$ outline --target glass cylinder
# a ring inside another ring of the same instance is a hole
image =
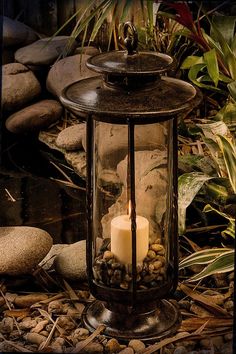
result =
[[[176,167],[176,119],[172,118],[163,122],[143,121],[138,124],[127,119],[127,124],[113,124],[97,120],[94,116],[91,120],[91,130],[88,134],[91,162],[90,216],[91,214],[90,243],[88,255],[89,279],[92,292],[95,297],[104,301],[112,301],[132,305],[159,298],[163,298],[176,288],[178,271],[177,252],[177,225],[176,188],[177,184]]]

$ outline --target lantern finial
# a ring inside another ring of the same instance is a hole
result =
[[[123,31],[124,35],[124,43],[128,52],[128,55],[132,55],[136,53],[136,51],[138,44],[138,33],[135,26],[130,22],[126,22],[124,25]]]

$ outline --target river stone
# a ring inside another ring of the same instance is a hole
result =
[[[21,275],[33,272],[32,271],[46,255],[49,251],[52,245],[53,241],[50,235],[45,231],[38,228],[33,227],[21,226],[16,226],[14,227],[0,227],[0,247],[1,251],[0,264],[0,274],[5,275]]]
[[[31,28],[20,22],[9,18],[9,17],[4,16],[0,16],[0,22],[3,21],[3,46],[6,47],[22,45],[27,45],[37,40],[38,36]]]
[[[57,255],[62,252],[63,249],[69,246],[68,244],[53,244],[49,252],[47,254],[39,264],[39,266],[43,268],[43,269],[47,271],[54,267],[53,266],[54,260]]]
[[[8,111],[9,111],[21,108],[25,104],[31,101],[31,100],[39,95],[41,91],[41,87],[38,81],[32,71],[31,71],[25,66],[19,63],[10,63],[3,66],[2,73],[3,77],[2,84],[2,109]]]
[[[86,128],[85,122],[81,124],[76,124],[66,128],[59,133],[56,140],[56,145],[66,150],[77,150],[82,148],[82,138],[85,132]]]
[[[74,54],[82,54],[80,53],[85,54],[91,56],[92,56],[96,55],[100,53],[99,49],[95,48],[97,47],[91,46],[85,46],[83,47],[77,47],[75,50]]]
[[[60,60],[53,65],[48,74],[46,84],[48,91],[54,95],[59,97],[62,91],[66,86],[82,79],[87,78],[98,75],[98,74],[88,69],[86,65],[86,61],[90,56],[84,54],[81,59],[81,54],[77,54]]]
[[[53,123],[54,123],[61,117],[63,109],[60,103],[55,100],[42,100],[19,111],[15,113],[8,117],[5,124],[7,129],[11,132],[17,134],[22,134],[32,132],[39,132],[41,129],[49,127]]]
[[[128,130],[126,126],[122,125],[115,125],[108,123],[98,123],[96,130],[96,140],[99,141],[99,151],[100,157],[103,162],[104,168],[109,169],[116,169],[117,165],[120,161],[124,159],[127,154]],[[137,125],[135,128],[135,147],[136,151],[143,150],[153,150],[165,144],[166,136],[166,130],[165,123],[151,125],[141,126]],[[82,142],[84,150],[86,151],[86,137],[84,133]]]
[[[54,267],[58,274],[67,279],[71,280],[82,281],[86,280],[87,275],[86,274],[86,240],[82,240],[72,244],[67,247],[60,252],[56,257],[54,261]]]
[[[15,52],[15,59],[16,61],[26,65],[49,65],[53,64],[58,57],[62,54],[64,55],[67,50],[68,55],[72,54],[75,49],[77,42],[73,40],[68,36],[57,36],[53,38],[50,37],[41,39],[31,44],[26,46],[19,49]]]

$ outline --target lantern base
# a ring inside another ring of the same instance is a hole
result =
[[[85,326],[92,332],[101,324],[105,325],[105,330],[103,334],[108,337],[114,337],[125,343],[131,339],[139,339],[143,341],[154,341],[159,340],[171,334],[175,333],[180,323],[180,315],[178,309],[170,302],[166,300],[161,300],[157,303],[155,303],[155,308],[150,310],[150,303],[147,307],[146,312],[144,307],[142,312],[131,311],[129,314],[129,306],[119,305],[114,304],[114,310],[104,302],[97,300],[87,306],[83,312],[82,319]]]

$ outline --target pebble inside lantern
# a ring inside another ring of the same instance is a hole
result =
[[[87,123],[86,143],[87,149],[87,215],[88,219],[87,252],[87,269],[90,289],[96,300],[88,306],[83,316],[84,324],[92,331],[102,324],[106,325],[105,334],[124,340],[135,338],[146,340],[154,340],[170,334],[175,330],[179,320],[178,310],[167,299],[177,286],[178,270],[177,209],[177,116],[187,110],[191,110],[200,100],[199,94],[193,86],[183,81],[163,75],[173,64],[173,60],[170,56],[154,52],[136,52],[138,39],[135,27],[130,22],[124,25],[124,35],[127,50],[102,53],[88,59],[87,66],[101,75],[82,80],[69,86],[63,91],[61,101],[76,114],[85,114]]]

